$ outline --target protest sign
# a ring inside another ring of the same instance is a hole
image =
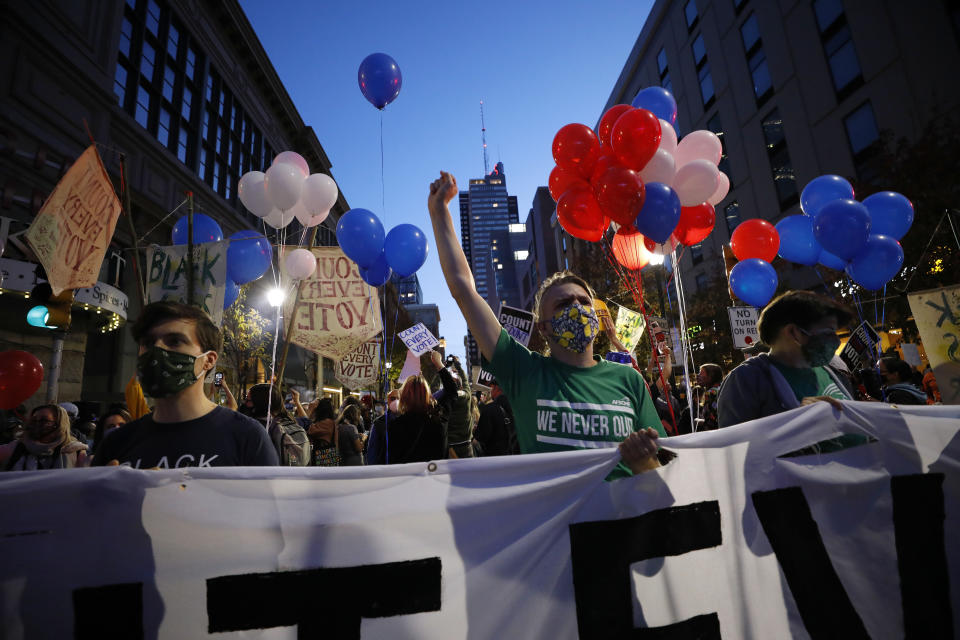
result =
[[[213,320],[218,327],[222,323],[224,296],[226,281],[226,257],[229,241],[194,244],[193,255],[193,304],[203,309]],[[189,263],[187,259],[188,245],[175,245],[166,247],[153,246],[147,249],[147,284],[146,289],[147,303],[165,300],[188,303],[188,273]]]
[[[529,311],[501,304],[498,318],[501,325],[511,337],[524,346],[528,345],[532,334],[533,326],[533,314]],[[476,379],[472,382],[484,387],[489,387],[493,379],[493,375],[481,367],[476,365]]]
[[[600,327],[601,331],[605,331],[609,328],[614,328],[614,326],[609,309],[605,302],[599,299],[594,299],[593,303],[593,307],[600,323]]]
[[[377,290],[363,281],[355,263],[345,256],[339,247],[314,247],[310,249],[317,259],[317,270],[308,278],[301,280],[293,327],[289,339],[294,343],[336,361],[342,359],[382,331],[382,327]],[[295,296],[290,295],[285,303],[285,316],[289,317],[293,310]],[[280,262],[286,278],[284,261]]]
[[[878,357],[877,348],[879,337],[875,330],[868,322],[864,321],[852,332],[850,337],[840,353],[840,357],[852,373],[862,368],[873,368]]]
[[[421,374],[420,357],[411,350],[408,349],[406,354],[405,361],[398,378],[397,382],[402,385],[405,380],[412,375]]]
[[[135,469],[106,467],[58,472],[0,474],[0,535],[6,555],[0,566],[0,636],[7,638],[184,638],[223,637],[496,638],[943,638],[956,637],[960,611],[960,567],[956,542],[960,537],[960,418],[958,407],[893,407],[879,403],[844,402],[839,413],[823,402],[727,429],[661,439],[660,445],[679,454],[665,468],[605,483],[620,454],[610,449],[360,467]],[[840,451],[788,458],[778,457],[839,433],[867,434],[877,441]],[[352,631],[339,635],[327,633],[328,616],[318,616],[317,595]]]
[[[909,304],[921,336],[928,361],[933,371],[944,404],[960,404],[960,284],[950,287],[913,293],[908,295]]]
[[[419,323],[411,327],[396,334],[404,343],[416,356],[420,356],[438,346],[439,342],[426,327],[423,323]]]
[[[45,201],[25,235],[27,241],[45,270],[54,296],[67,289],[95,286],[106,250],[112,238],[121,207],[95,146],[91,144],[70,168]]]
[[[381,338],[377,338],[364,343],[337,363],[335,374],[336,379],[344,386],[352,390],[358,390],[376,381],[379,371]]]
[[[750,306],[728,307],[728,315],[731,327],[731,331],[735,348],[740,349],[746,348],[755,344],[760,341],[759,333],[757,327],[757,323],[759,319],[759,312],[757,308]]]
[[[617,338],[621,342],[628,352],[633,353],[640,341],[646,328],[645,321],[643,315],[620,305],[617,317],[615,327]]]
[[[903,356],[903,360],[905,361],[913,367],[918,367],[922,366],[922,359],[920,355],[919,349],[917,344],[909,343],[903,343],[900,345]]]

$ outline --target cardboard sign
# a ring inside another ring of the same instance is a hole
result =
[[[944,404],[960,404],[960,284],[950,287],[908,294],[909,304],[920,333],[928,361],[933,371]]]
[[[646,327],[646,323],[642,314],[631,310],[620,305],[616,321],[615,329],[618,340],[621,342],[628,352],[633,353],[644,334]]]
[[[382,326],[377,290],[363,281],[355,263],[345,256],[339,247],[314,247],[310,249],[317,259],[317,269],[309,278],[301,280],[299,287],[299,300],[290,340],[294,343],[336,361],[342,360],[361,345],[381,332]],[[290,295],[285,304],[284,315],[289,318],[293,308],[295,296]],[[284,264],[281,260],[281,269],[288,280]]]
[[[877,348],[879,337],[873,327],[867,322],[862,322],[853,332],[841,351],[840,357],[852,373],[863,368],[872,369],[878,357]]]
[[[193,304],[203,309],[213,320],[218,327],[222,322],[224,296],[227,274],[226,258],[229,241],[195,244],[193,255]],[[176,245],[167,247],[154,246],[147,249],[147,284],[146,288],[147,302],[166,300],[188,303],[188,245]]]
[[[524,346],[528,346],[533,330],[533,314],[529,311],[501,304],[498,318],[501,325],[511,337]],[[477,365],[474,383],[488,388],[494,378],[492,374]]]
[[[337,363],[335,374],[336,379],[344,386],[352,390],[358,390],[376,381],[379,373],[381,339],[370,340],[364,343]]]
[[[757,323],[759,319],[759,312],[757,308],[750,306],[744,306],[742,307],[729,307],[728,312],[734,344],[734,347],[740,349],[746,348],[760,342],[760,337],[757,327]]]
[[[54,296],[65,290],[92,286],[96,284],[106,250],[112,238],[121,207],[95,146],[91,144],[70,168],[44,203],[25,235],[27,241],[46,271]]]
[[[423,323],[419,323],[411,327],[396,334],[416,356],[420,356],[439,345],[439,340],[433,336]]]

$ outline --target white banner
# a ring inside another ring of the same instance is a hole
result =
[[[665,439],[663,445],[679,454],[667,467],[625,480],[603,481],[618,457],[613,449],[370,467],[188,469],[144,472],[124,467],[0,474],[0,602],[3,638],[306,638],[526,639],[646,637],[632,629],[653,627],[662,638],[956,637],[960,615],[960,417],[957,406],[910,407],[845,402],[839,414],[824,402],[732,428]],[[778,457],[840,433],[868,434],[878,441],[827,455]]]

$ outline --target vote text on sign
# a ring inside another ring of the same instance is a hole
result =
[[[423,323],[419,323],[407,329],[402,331],[398,335],[401,339],[416,356],[422,355],[428,351],[439,345],[439,342],[426,327]]]

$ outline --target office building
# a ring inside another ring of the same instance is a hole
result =
[[[418,305],[423,303],[423,295],[419,280],[416,274],[405,277],[401,277],[395,274],[391,275],[391,282],[397,290],[400,301],[404,306],[414,304]]]

